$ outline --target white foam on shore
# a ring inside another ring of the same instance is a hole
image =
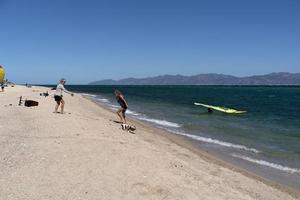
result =
[[[144,117],[138,117],[139,120],[145,121],[157,124],[163,126],[177,128],[181,127],[182,126],[176,123],[170,122],[165,120],[161,120],[155,119]]]
[[[260,160],[252,158],[245,156],[235,154],[231,154],[231,156],[254,163],[265,166],[282,171],[292,173],[300,173],[300,169],[294,168],[292,168],[278,164],[272,163],[264,160]]]
[[[113,104],[107,104],[112,108],[114,109],[112,110],[116,110],[121,107]]]
[[[95,99],[96,95],[85,93],[80,93],[81,95],[90,97],[94,97]]]
[[[238,149],[252,152],[257,153],[261,152],[260,151],[256,149],[247,147],[243,145],[235,144],[218,140],[210,138],[203,137],[195,135],[188,134],[176,131],[169,130],[172,132],[178,135],[186,136],[186,137],[199,141],[203,142],[210,143],[226,147]]]
[[[101,98],[97,95],[85,93],[80,93],[81,95],[95,98],[95,100],[103,103],[109,103],[110,101],[109,100],[105,98]]]
[[[149,122],[162,126],[167,127],[178,128],[182,126],[176,123],[172,122],[170,122],[165,120],[161,120],[157,119],[149,118],[146,116],[142,114],[128,109],[126,112],[129,115],[131,115],[135,117],[140,120]],[[108,99],[100,98],[98,96],[97,100],[107,104],[112,110],[116,110],[120,108],[120,106],[118,105],[112,104]]]
[[[129,113],[127,114],[137,116],[142,115],[134,111],[128,110],[127,109],[126,113]]]
[[[102,98],[96,98],[96,100],[104,103],[109,103],[110,101],[108,99]]]
[[[119,109],[121,107],[119,105],[115,105],[108,102],[110,101],[105,102],[103,100],[104,103],[108,103],[107,104],[111,109],[115,111]],[[142,114],[136,112],[128,109],[126,112],[126,114],[134,116],[141,116]]]

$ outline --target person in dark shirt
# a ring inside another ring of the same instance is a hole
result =
[[[116,90],[115,89],[115,94],[117,102],[118,102],[121,107],[121,108],[117,110],[117,113],[119,117],[124,124],[126,124],[126,118],[125,114],[128,107],[128,105],[125,99],[123,94],[120,91]]]

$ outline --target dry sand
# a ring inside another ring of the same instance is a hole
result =
[[[117,119],[116,115],[79,95],[72,97],[66,94],[65,97],[67,114],[53,114],[55,103],[52,97],[41,97],[38,93],[47,91],[46,88],[38,87],[26,88],[22,86],[17,86],[13,88],[7,88],[5,93],[0,93],[0,200],[43,200],[47,199],[68,200],[83,199],[87,200],[118,199],[151,199],[155,200],[162,199],[176,200],[209,199],[213,200],[222,199],[260,199],[281,200],[300,199],[296,191],[288,195],[289,190],[278,187],[273,187],[264,182],[221,164],[209,158],[173,142],[168,138],[161,135],[157,129],[138,123],[136,134],[131,134],[121,130],[121,126],[111,121]],[[21,94],[25,98],[39,101],[40,106],[30,108],[18,105],[18,98]]]

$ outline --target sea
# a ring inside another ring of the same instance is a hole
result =
[[[179,135],[189,140],[197,147],[219,157],[224,160],[268,179],[300,190],[300,86],[294,86],[122,86],[71,85],[65,88],[82,94],[115,111],[119,106],[114,96],[114,92],[117,88],[123,93],[129,106],[127,115],[131,117],[168,131],[171,134]],[[208,113],[206,108],[194,105],[195,102],[247,111],[243,114],[227,114],[216,111]]]

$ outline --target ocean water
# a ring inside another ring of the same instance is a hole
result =
[[[167,130],[172,133],[191,139],[197,146],[218,155],[225,160],[235,163],[258,174],[293,187],[300,189],[300,87],[292,86],[275,87],[249,86],[89,86],[67,86],[68,89],[91,97],[112,109],[116,109],[118,106],[113,94],[114,90],[117,89],[123,92],[129,105],[128,115],[132,117]],[[200,102],[206,104],[228,107],[247,111],[247,113],[238,115],[226,114],[218,112],[208,113],[206,109],[202,107],[193,105],[194,102]]]

